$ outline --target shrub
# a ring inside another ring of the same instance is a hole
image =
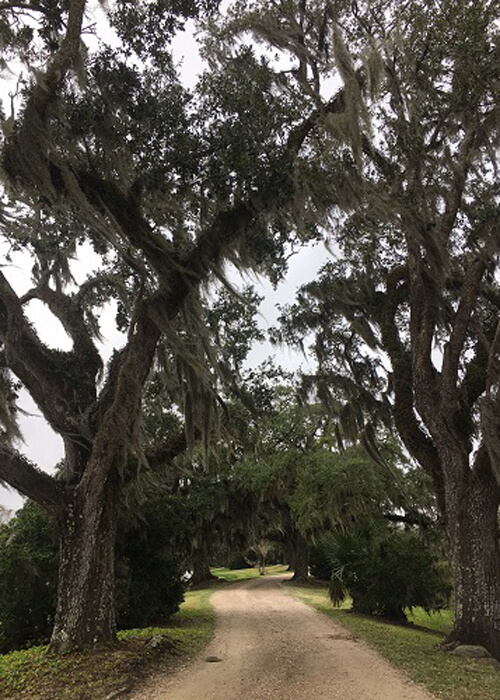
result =
[[[322,576],[330,569],[330,592],[333,604],[339,604],[349,592],[353,599],[353,608],[359,612],[382,616],[392,619],[405,619],[404,609],[419,606],[428,611],[445,607],[449,602],[451,587],[448,567],[442,563],[418,531],[403,529],[382,523],[375,527],[371,524],[360,528],[353,532],[335,534],[325,538],[319,545],[320,553],[316,560],[316,568]]]
[[[47,642],[52,630],[55,612],[59,558],[58,530],[56,521],[34,502],[27,502],[14,518],[0,528],[0,653]],[[172,551],[169,517],[160,502],[145,506],[134,527],[121,525],[118,532],[115,563],[116,573],[116,605],[117,623],[120,628],[148,626],[154,623],[163,623],[178,609],[184,594],[184,586],[181,580],[181,564]]]
[[[53,625],[56,597],[59,553],[57,523],[35,503],[29,501],[10,522],[3,526],[0,531],[0,653],[47,641]]]
[[[184,598],[185,585],[182,581],[183,566],[181,560],[174,552],[173,537],[168,497],[149,502],[142,508],[141,517],[134,525],[122,526],[118,534],[116,552],[116,597],[117,623],[119,628],[143,627],[166,622],[178,609]]]
[[[335,544],[332,536],[325,536],[316,543],[310,546],[309,551],[309,563],[311,575],[316,579],[323,581],[330,581],[332,576],[333,562],[333,558],[332,554]]]

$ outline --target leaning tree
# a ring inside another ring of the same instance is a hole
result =
[[[285,311],[282,337],[301,342],[309,331],[315,334],[313,347],[319,362],[318,380],[324,397],[338,398],[339,391],[351,398],[345,424],[362,428],[367,419],[390,415],[409,452],[432,478],[446,523],[455,578],[455,627],[450,639],[484,645],[500,659],[500,559],[498,534],[500,433],[499,372],[500,348],[498,258],[500,192],[497,169],[500,117],[498,94],[500,82],[500,12],[497,2],[415,2],[356,2],[346,13],[337,15],[348,50],[343,51],[343,75],[349,90],[351,120],[328,118],[320,138],[324,166],[330,173],[341,165],[357,196],[348,212],[333,211],[336,225],[331,230],[333,260],[324,267],[317,280],[300,290],[295,308]],[[283,22],[278,29],[283,43]],[[267,36],[272,37],[272,27],[266,27]]]
[[[100,3],[99,25],[105,23],[111,48],[97,32],[89,13],[94,4],[79,0],[6,3],[0,6],[2,65],[19,75],[3,125],[1,231],[8,253],[28,256],[32,270],[31,289],[15,290],[5,269],[0,272],[0,329],[2,374],[2,439],[0,447],[0,479],[40,504],[58,520],[61,542],[58,603],[51,648],[58,652],[115,640],[113,601],[113,552],[117,514],[123,484],[149,465],[141,443],[139,421],[142,391],[159,347],[165,343],[177,359],[175,371],[189,421],[188,438],[210,428],[205,419],[214,396],[206,363],[213,356],[201,310],[203,290],[211,279],[224,277],[224,263],[265,268],[278,275],[291,228],[285,205],[293,202],[293,216],[301,214],[303,237],[314,235],[313,207],[303,186],[312,168],[306,143],[324,113],[344,112],[343,88],[325,105],[318,105],[313,96],[284,91],[268,60],[243,42],[221,37],[215,24],[205,50],[211,67],[194,92],[187,92],[178,81],[168,42],[189,16],[208,18],[217,2],[148,0]],[[15,430],[12,407],[19,384],[27,390],[54,431],[64,439],[65,467],[57,479],[39,470],[11,445]],[[28,313],[34,302],[43,303],[63,326],[72,344],[71,350],[56,349],[43,342]],[[105,367],[97,344],[100,309],[113,301],[118,325],[124,333],[124,343]],[[84,280],[75,278],[72,259],[89,250],[97,257],[96,271]],[[176,437],[161,452],[165,461],[187,443]]]

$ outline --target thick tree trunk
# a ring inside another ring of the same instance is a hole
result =
[[[193,572],[190,581],[190,585],[196,585],[210,581],[217,578],[211,573],[210,566],[210,561],[208,556],[206,547],[203,545],[193,551],[192,558]]]
[[[76,498],[60,521],[61,550],[57,607],[54,627],[50,644],[50,651],[65,652],[115,643],[116,639],[114,596],[114,555],[119,488],[109,478],[103,493],[90,495],[84,500]]]
[[[309,582],[309,571],[308,546],[306,541],[300,532],[296,531],[294,538],[294,575],[292,580],[296,582]]]
[[[288,564],[287,571],[294,572],[295,564],[295,549],[292,542],[291,543],[288,539],[285,544],[286,562]]]
[[[500,660],[500,556],[498,538],[498,511],[500,496],[500,490],[492,475],[490,479],[473,478],[467,487],[447,494],[447,517],[451,543],[455,582],[455,625],[449,639],[467,644],[481,645],[488,649],[493,656]]]

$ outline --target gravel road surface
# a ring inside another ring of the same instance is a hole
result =
[[[361,641],[354,639],[351,633],[285,592],[280,586],[284,577],[266,577],[239,583],[214,593],[212,600],[217,616],[216,633],[211,643],[197,659],[170,676],[155,676],[131,697],[135,700],[265,700],[433,700],[434,696],[412,682]]]

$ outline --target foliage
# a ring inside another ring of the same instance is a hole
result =
[[[317,396],[335,414],[337,442],[349,445],[361,430],[371,457],[383,463],[375,447],[376,427],[393,419],[408,449],[433,479],[440,505],[446,507],[459,592],[467,589],[471,604],[481,580],[493,580],[493,593],[479,601],[483,635],[500,656],[496,612],[486,612],[486,600],[500,601],[499,583],[486,569],[500,570],[497,536],[499,435],[497,241],[495,236],[499,193],[497,171],[499,54],[497,2],[394,2],[390,1],[273,3],[236,0],[225,19],[208,19],[215,2],[109,2],[107,16],[121,43],[115,50],[96,41],[86,50],[82,42],[85,1],[36,4],[27,18],[23,4],[7,4],[1,11],[0,36],[6,63],[13,56],[31,70],[20,82],[11,117],[4,122],[2,173],[6,188],[2,226],[8,246],[31,257],[33,288],[20,296],[0,274],[0,339],[5,367],[23,383],[66,447],[66,469],[59,482],[35,469],[7,443],[0,446],[0,476],[58,517],[63,534],[78,524],[79,537],[62,537],[61,603],[88,593],[87,608],[107,618],[94,623],[112,641],[114,631],[109,576],[93,582],[93,569],[112,572],[111,545],[99,552],[90,543],[111,543],[120,493],[149,463],[141,442],[140,407],[145,383],[158,356],[172,416],[180,408],[185,415],[185,441],[163,451],[165,464],[202,435],[205,455],[220,423],[218,386],[227,369],[213,343],[213,328],[206,321],[206,286],[215,278],[224,280],[226,262],[268,273],[275,282],[282,275],[290,247],[331,230],[343,259],[327,266],[287,316],[282,336],[303,344],[307,331],[315,331],[318,366]],[[329,419],[283,410],[283,431],[269,423],[262,432],[262,445],[277,447],[276,472],[282,470],[290,447],[293,472],[314,445],[316,471],[327,484],[324,467],[334,447],[316,441]],[[193,92],[178,82],[168,41],[188,16],[204,19],[206,71]],[[64,325],[73,347],[65,352],[47,347],[29,321],[25,309],[34,301],[43,302]],[[320,525],[307,521],[305,488],[291,503],[280,497],[296,477],[289,474],[271,484],[276,510],[273,526],[312,528]],[[127,333],[124,347],[114,354],[105,372],[97,345],[99,311],[113,300],[117,305],[117,325]],[[66,629],[72,618],[60,604],[53,649],[94,643],[101,631]],[[98,270],[80,286],[74,281],[72,259],[86,244],[99,258]],[[344,505],[321,492],[339,520]],[[474,625],[458,618],[464,638],[476,634]],[[460,577],[477,570],[477,580],[466,587]],[[442,364],[433,355],[435,346],[442,350]],[[260,46],[246,42],[250,31]],[[463,503],[475,503],[464,517]],[[137,26],[151,30],[138,38]]]
[[[0,504],[0,528],[10,519],[11,515],[11,511],[4,506]]]
[[[286,202],[308,200],[297,196],[304,179],[295,165],[319,115],[313,100],[284,95],[267,60],[233,40],[233,51],[214,50],[197,87],[190,91],[180,84],[171,54],[171,39],[189,17],[201,19],[216,48],[219,27],[210,21],[218,2],[145,0],[100,3],[100,20],[86,29],[93,4],[77,0],[54,3],[8,3],[0,9],[0,41],[4,64],[21,73],[2,135],[2,232],[10,260],[22,256],[32,270],[31,289],[13,290],[8,274],[0,273],[0,337],[3,373],[20,381],[65,445],[65,468],[57,480],[39,471],[8,442],[0,446],[0,477],[48,510],[60,523],[62,549],[59,602],[51,648],[61,651],[115,639],[112,604],[112,545],[120,499],[161,454],[164,466],[201,436],[205,453],[220,424],[218,388],[228,367],[215,344],[207,313],[209,288],[214,279],[225,282],[226,263],[267,273],[276,281],[282,276],[295,232]],[[152,367],[163,375],[156,385],[168,405],[163,419],[175,430],[176,414],[184,413],[185,441],[169,434],[153,456],[147,450],[150,438],[161,434],[160,421],[141,428],[141,401]],[[31,301],[42,302],[62,325],[71,341],[69,350],[57,349],[44,342],[28,317]],[[101,356],[99,316],[104,309],[116,309],[116,324],[126,338],[105,366]],[[83,281],[75,272],[76,260],[91,251],[97,266]],[[319,235],[312,219],[302,230],[304,240]],[[2,391],[2,419],[6,430],[9,397]],[[67,610],[75,601],[87,609],[74,617]]]
[[[117,624],[120,629],[136,627],[144,627],[165,623],[177,611],[184,598],[184,585],[182,581],[183,563],[174,541],[175,525],[179,526],[172,517],[172,508],[168,508],[168,502],[166,498],[146,503],[143,507],[135,526],[122,525],[118,531],[116,554],[116,592]]]
[[[454,638],[485,645],[500,659],[499,608],[500,592],[497,512],[500,503],[499,440],[500,394],[498,390],[499,335],[498,240],[496,235],[500,192],[497,174],[500,119],[496,94],[500,78],[498,55],[500,44],[498,2],[457,2],[364,2],[338,5],[331,35],[336,67],[345,87],[346,113],[324,121],[317,154],[325,170],[332,176],[343,161],[345,178],[358,198],[347,206],[331,199],[329,230],[332,256],[317,278],[299,290],[296,304],[284,310],[281,337],[302,346],[309,333],[317,363],[315,392],[333,414],[345,436],[362,435],[372,454],[376,454],[376,426],[394,424],[409,453],[430,476],[448,528],[457,597]],[[293,42],[289,7],[268,18],[265,36],[269,44],[287,46],[285,36]],[[305,58],[307,75],[313,75],[317,52]],[[314,28],[323,13],[309,5]],[[314,30],[302,42],[308,47],[316,37]],[[302,27],[310,18],[304,9]],[[296,43],[289,52],[297,55]],[[475,64],[470,71],[468,56]]]
[[[317,544],[318,558],[313,568],[322,578],[329,573],[332,602],[337,605],[344,600],[348,592],[352,596],[354,609],[358,612],[383,616],[392,619],[405,619],[404,609],[419,606],[428,612],[448,606],[451,590],[450,576],[447,565],[440,561],[420,532],[393,526],[384,522],[366,521],[349,531],[328,534]]]
[[[55,522],[36,504],[28,502],[24,506],[11,521],[0,529],[0,653],[45,641],[51,630],[54,617],[57,583],[58,555],[58,535]]]
[[[0,652],[46,642],[51,632],[56,604],[59,552],[57,527],[52,518],[36,504],[27,502],[11,521],[0,530]],[[143,505],[140,513],[136,511],[132,522],[123,517],[118,532],[115,562],[117,619],[120,627],[143,627],[153,624],[166,622],[179,608],[184,596],[182,577],[184,569],[176,547],[175,537],[182,528],[182,523],[175,519],[175,509],[165,499]]]

